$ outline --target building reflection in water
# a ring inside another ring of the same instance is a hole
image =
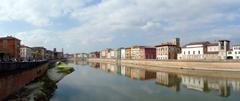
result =
[[[136,80],[148,80],[155,79],[156,84],[168,87],[175,90],[175,91],[179,92],[181,87],[185,87],[185,88],[197,91],[206,92],[215,91],[217,92],[219,96],[226,97],[230,96],[231,89],[234,91],[240,91],[240,80],[238,79],[223,79],[219,78],[203,77],[199,76],[187,75],[171,73],[155,71],[151,71],[143,69],[131,67],[129,66],[112,64],[102,63],[89,63],[90,67],[98,68],[102,71],[121,75]]]
[[[186,76],[181,76],[182,82],[182,84],[186,86],[187,88],[200,91],[208,91],[208,86],[207,88],[208,84],[207,86],[207,80],[205,78],[201,77]]]
[[[164,72],[157,72],[156,77],[156,83],[161,85],[169,87],[175,90],[176,91],[180,91],[180,88],[181,78],[179,78],[176,74],[172,74]]]
[[[134,68],[126,66],[113,64],[101,63],[100,64],[100,69],[105,72],[109,72],[121,75],[128,77],[132,79],[139,80],[144,80],[155,79],[156,77],[156,72],[150,71],[149,71],[142,69]]]
[[[74,60],[69,60],[66,62],[71,63],[78,65],[88,65],[88,61],[83,60],[79,60],[73,59]]]
[[[143,80],[155,79],[156,77],[156,72],[149,71],[142,69],[132,68],[131,71],[131,77],[132,79]]]
[[[131,68],[133,67],[123,66],[124,65],[120,66],[121,68],[121,75],[129,77],[132,79],[137,80],[144,80],[155,79],[156,77],[156,72],[144,70],[145,69]]]
[[[230,94],[230,86],[233,84],[230,82],[228,82],[228,80],[221,79],[200,77],[188,76],[181,76],[183,82],[181,83],[187,87],[187,88],[196,90],[200,91],[207,92],[211,90],[217,90],[219,95],[225,97],[229,96]]]
[[[89,66],[96,68],[100,68],[100,63],[94,63],[92,62],[88,64],[91,65]]]

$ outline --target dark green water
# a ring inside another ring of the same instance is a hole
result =
[[[54,96],[52,97],[51,101],[240,101],[240,79],[232,79],[216,78],[196,76],[182,75],[157,71],[149,71],[125,66],[106,64],[100,64],[96,64],[86,65],[80,65],[70,64],[70,66],[74,67],[75,71],[71,74],[66,77],[58,83],[58,88],[55,92]]]

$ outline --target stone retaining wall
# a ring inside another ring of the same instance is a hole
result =
[[[143,65],[148,66],[165,67],[173,68],[186,69],[192,69],[209,70],[214,70],[231,71],[240,71],[240,62],[238,61],[173,61],[166,61],[148,60],[123,60],[105,59],[89,59],[89,61],[102,62],[106,62],[113,63],[111,62],[125,64]]]
[[[27,70],[19,71],[12,73],[8,73],[0,74],[0,100],[2,100],[4,99],[11,94],[14,93],[19,90],[27,84],[29,83],[38,77],[42,76],[46,71],[48,68],[48,64],[50,63],[43,63],[45,64],[40,64],[35,67],[29,67]],[[34,65],[33,65],[31,66],[36,66]]]

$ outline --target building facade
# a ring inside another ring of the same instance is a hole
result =
[[[111,57],[111,53],[109,52],[113,49],[105,48],[107,49],[103,49],[100,53],[100,58],[104,59],[108,59],[107,58],[109,59]]]
[[[100,52],[91,52],[89,58],[100,58]]]
[[[125,48],[122,48],[121,51],[121,59],[126,59],[125,56],[126,58]]]
[[[116,59],[121,59],[122,54],[121,56],[121,50],[124,48],[118,48],[116,51]]]
[[[219,40],[218,44],[219,50],[218,57],[219,55],[220,59],[227,59],[227,51],[231,50],[230,49],[230,41],[228,40]]]
[[[125,59],[131,59],[131,48],[129,47],[127,48],[125,48]]]
[[[45,58],[48,60],[54,59],[54,52],[50,50],[46,50]]]
[[[34,61],[35,60],[39,60],[37,61],[42,60],[46,60],[46,48],[42,47],[32,47],[32,51],[33,55],[32,53]]]
[[[114,49],[110,50],[110,58],[113,59],[117,59],[117,49]]]
[[[217,42],[213,43],[207,42],[209,41],[201,42],[196,42],[190,43],[182,47],[181,53],[179,54],[178,55],[178,59],[181,60],[213,60],[226,59],[227,57],[227,51],[231,50],[229,49],[230,45],[228,40],[220,40]]]
[[[8,37],[1,37],[0,40],[0,60],[3,61],[15,60],[14,61],[20,60],[20,42],[21,42],[20,40],[16,38],[11,36],[6,36]]]
[[[154,47],[140,46],[133,46],[131,49],[131,59],[156,59],[156,48]]]
[[[89,57],[89,54],[85,53],[78,53],[74,54],[74,60],[82,61],[86,61]]]
[[[232,59],[239,60],[240,58],[240,44],[236,45],[233,45],[233,46],[232,50],[228,51],[227,54],[227,59]]]
[[[166,60],[173,59],[177,59],[177,54],[181,52],[180,43],[180,39],[178,38],[174,38],[172,42],[163,43],[160,45],[155,46],[156,48],[156,59],[159,60]]]
[[[144,47],[141,51],[141,59],[156,59],[156,48],[154,47]]]
[[[131,48],[131,59],[141,59],[141,52],[144,47],[145,46],[134,46],[132,47]]]
[[[169,44],[164,44],[156,46],[155,45],[156,49],[156,59],[159,60],[166,60],[173,59],[177,59],[177,54],[180,53],[181,49],[181,48],[175,45]]]
[[[21,45],[20,50],[20,57],[22,61],[31,61],[33,59],[32,52],[32,48],[31,48],[27,46]]]

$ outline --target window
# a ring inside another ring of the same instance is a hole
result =
[[[184,50],[184,54],[185,56],[185,52]]]
[[[237,54],[237,52],[234,53]]]
[[[188,51],[188,54],[190,54],[190,51]]]
[[[198,54],[200,54],[200,51],[198,51]]]
[[[195,51],[193,51],[193,54],[195,54]]]
[[[220,46],[221,48],[219,49],[223,50],[224,48],[224,42],[220,42]]]

